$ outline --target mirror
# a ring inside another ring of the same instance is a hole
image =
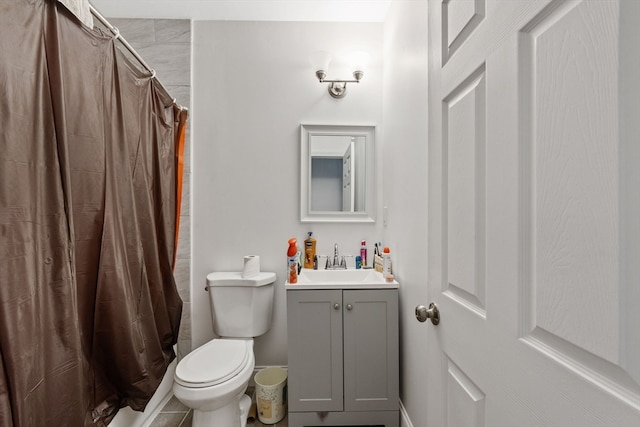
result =
[[[375,126],[312,125],[302,124],[301,129],[301,222],[374,222],[374,192]]]

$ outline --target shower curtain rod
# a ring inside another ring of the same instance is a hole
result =
[[[155,70],[151,68],[137,52],[120,33],[116,26],[115,27],[90,4],[89,3],[90,13],[112,32],[115,38],[120,41],[123,46],[136,58],[145,69],[152,73],[152,78],[155,78],[158,83],[167,94],[169,93],[162,83],[157,79]],[[177,103],[175,98],[173,98],[173,103],[181,110],[188,110],[187,108]]]

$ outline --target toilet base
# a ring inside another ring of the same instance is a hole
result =
[[[239,404],[240,410],[241,422],[241,426],[239,427],[246,427],[248,415],[252,402],[251,397],[245,394],[241,399]]]
[[[236,396],[229,404],[217,409],[210,411],[201,411],[193,408],[193,420],[192,427],[246,427],[248,411],[251,405],[251,398],[247,395],[243,391]]]

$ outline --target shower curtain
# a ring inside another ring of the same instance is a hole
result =
[[[187,112],[175,107],[169,95],[146,73],[141,72],[117,49],[115,40],[81,24],[65,9],[52,0],[0,0],[0,426],[106,426],[123,405],[142,411],[174,358],[182,306],[172,274],[177,241],[180,176],[180,157]]]

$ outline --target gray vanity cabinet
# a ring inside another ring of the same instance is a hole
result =
[[[288,338],[288,390],[289,426],[380,425],[394,427],[399,425],[398,289],[340,289],[296,290],[288,289],[287,294]]]

